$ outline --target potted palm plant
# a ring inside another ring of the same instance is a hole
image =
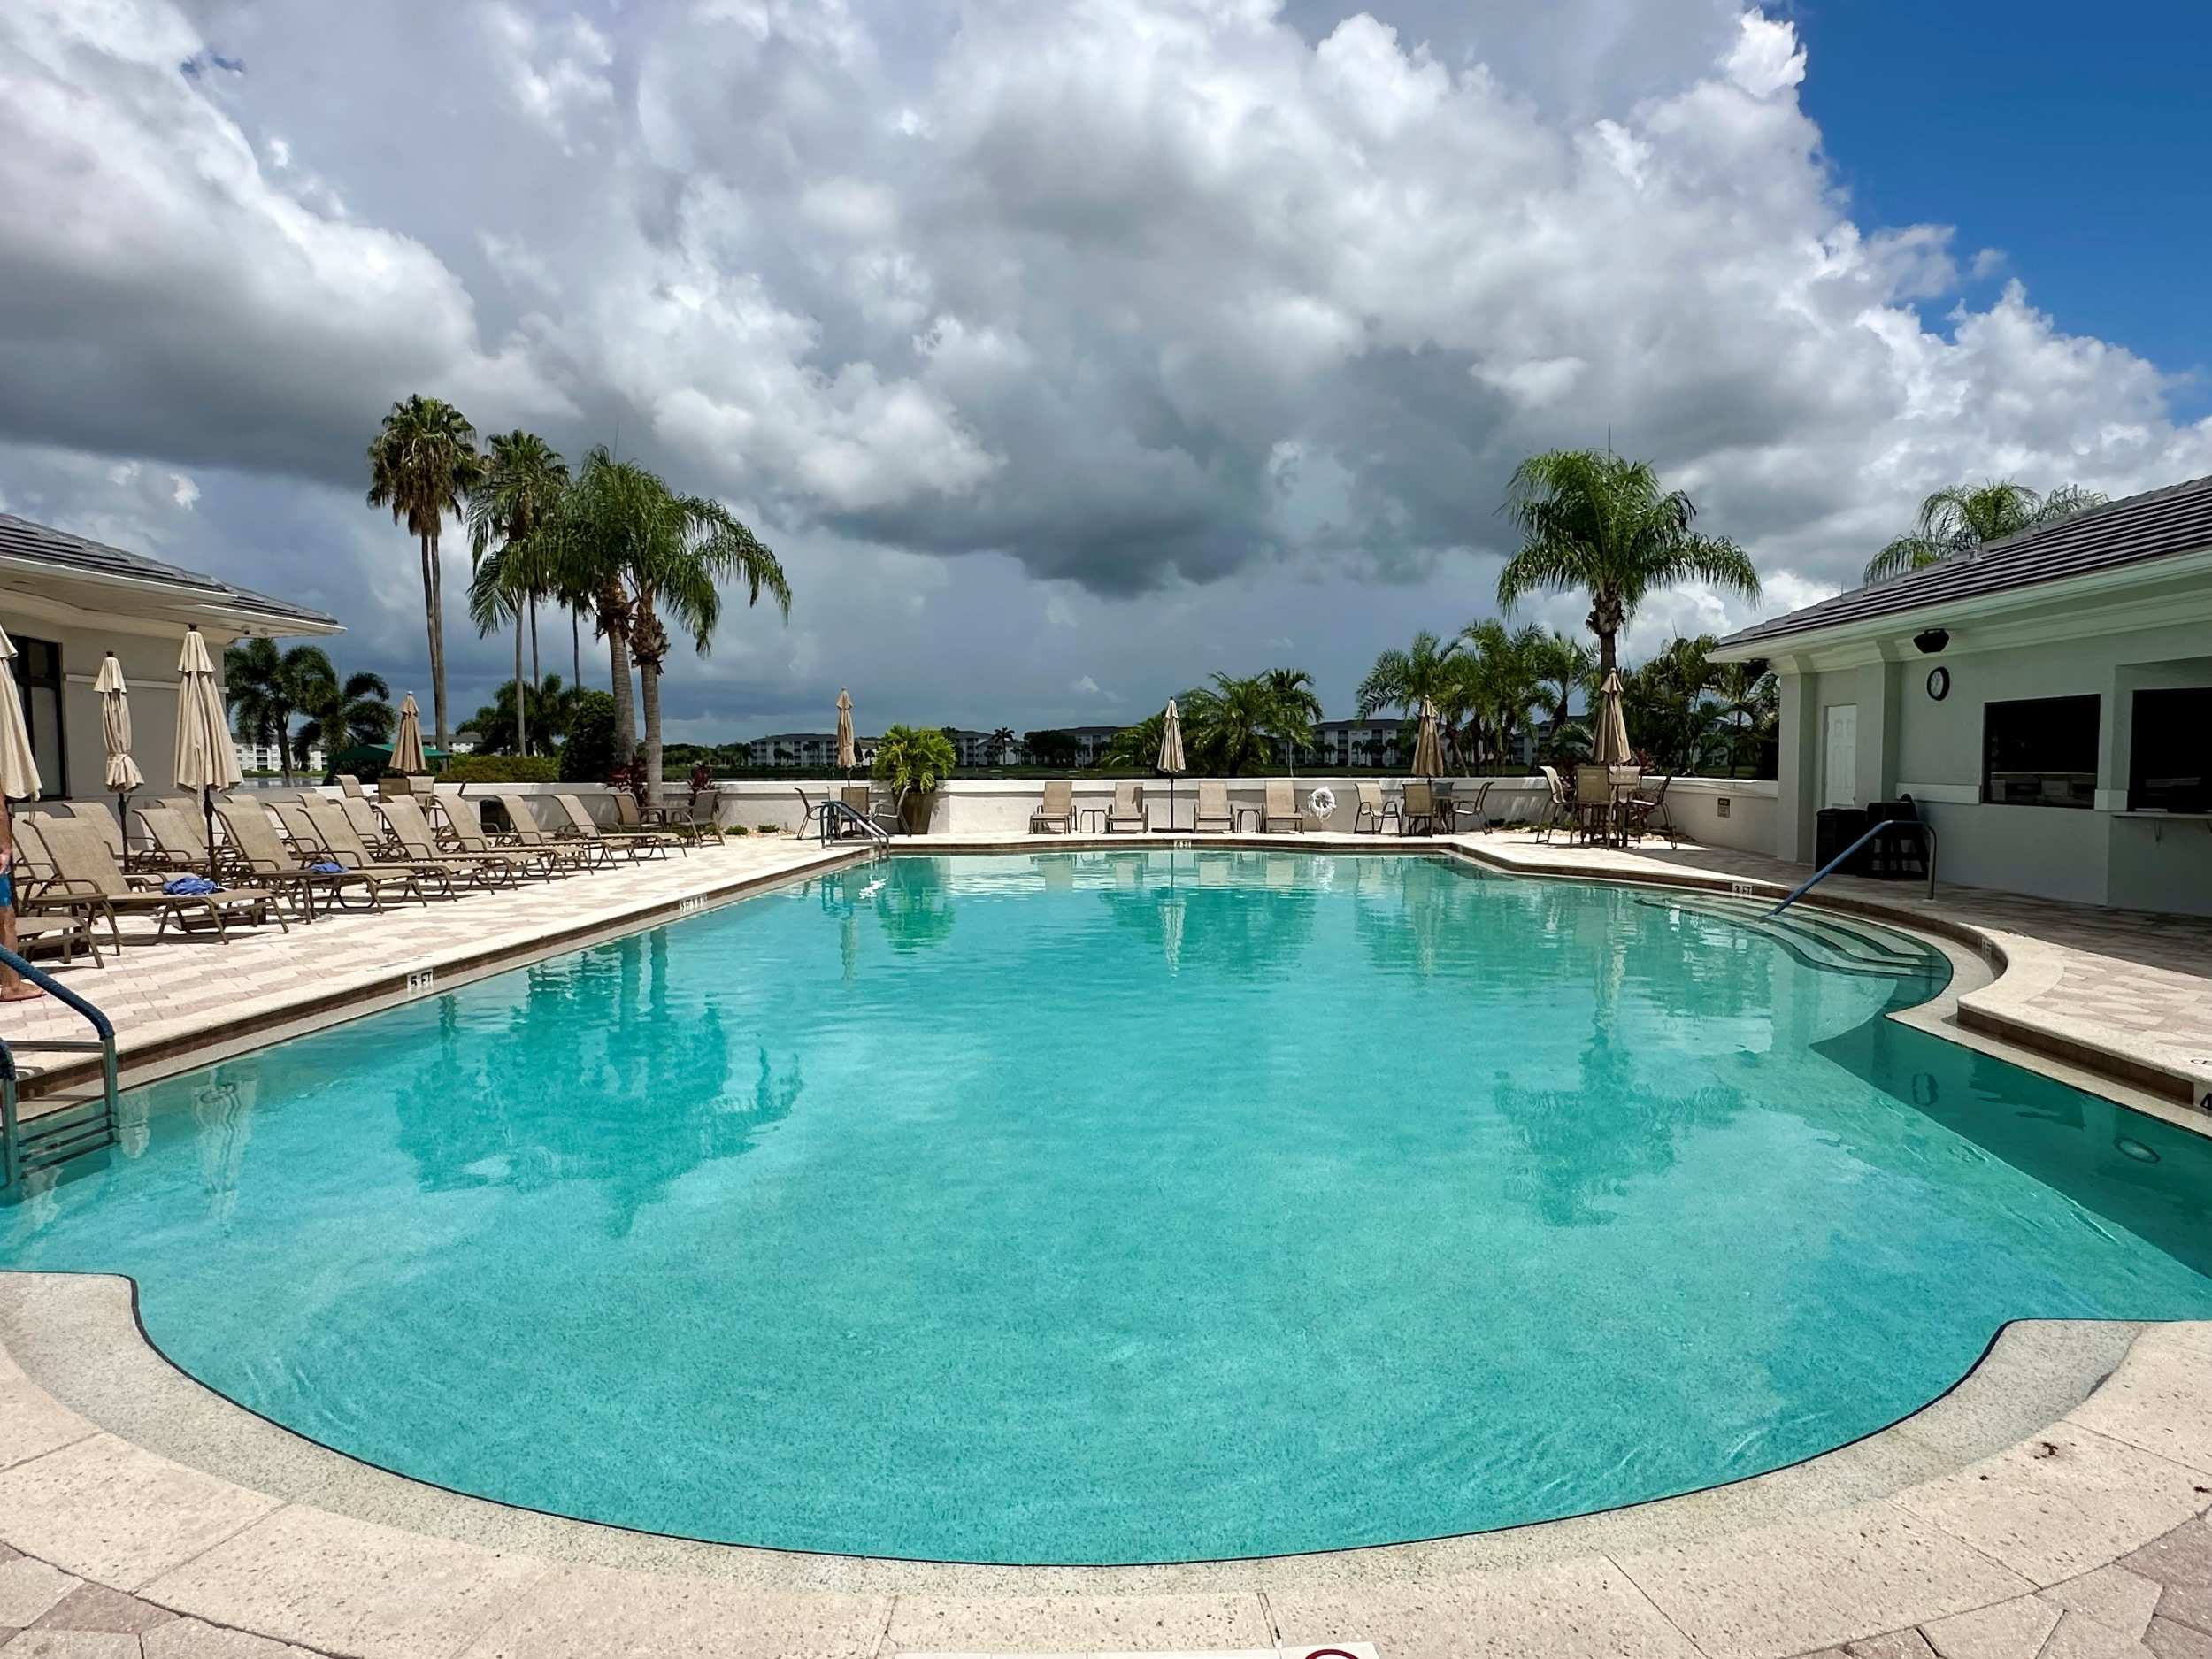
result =
[[[899,726],[888,727],[876,748],[872,766],[872,778],[888,787],[896,803],[901,828],[906,833],[923,833],[928,827],[935,790],[949,775],[957,760],[951,743],[941,730]]]

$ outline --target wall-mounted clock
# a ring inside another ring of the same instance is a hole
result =
[[[1938,665],[1929,672],[1925,683],[1927,694],[1931,699],[1939,702],[1947,696],[1951,684],[1951,678],[1948,668]]]

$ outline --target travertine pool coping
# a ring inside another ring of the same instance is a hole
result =
[[[425,1655],[685,1652],[847,1654],[1261,1649],[1325,1637],[1374,1642],[1385,1656],[1454,1653],[1669,1654],[1770,1659],[1970,1616],[2024,1627],[2094,1595],[2072,1588],[2148,1546],[2199,1548],[2212,1566],[2212,1324],[2016,1323],[1953,1391],[1890,1429],[1793,1467],[1709,1491],[1594,1516],[1428,1543],[1252,1561],[1140,1568],[1010,1568],[914,1563],[697,1544],[537,1514],[451,1494],[352,1461],[231,1405],[167,1363],[141,1334],[130,1282],[105,1275],[0,1274],[0,1541],[56,1569],[197,1620],[334,1653]],[[2154,1618],[2157,1594],[2104,1617]]]
[[[540,1514],[434,1488],[313,1444],[222,1399],[169,1363],[143,1338],[129,1281],[105,1276],[0,1274],[0,1541],[40,1563],[211,1625],[342,1655],[536,1654],[1260,1651],[1324,1638],[1374,1641],[1382,1653],[1697,1654],[1769,1659],[1915,1629],[1936,1654],[2029,1659],[2086,1620],[2067,1652],[2125,1651],[2162,1624],[2203,1646],[2162,1645],[2159,1654],[2212,1652],[2212,1326],[2027,1321],[2008,1326],[1958,1386],[1890,1429],[1790,1468],[1708,1491],[1601,1514],[1431,1542],[1262,1560],[1137,1568],[1012,1568],[896,1562],[701,1544]],[[1495,870],[1731,890],[1733,880],[1531,864],[1456,839],[1313,836],[1210,838],[1204,846],[1464,854]],[[461,954],[436,989],[695,909],[662,895],[557,934]],[[1955,1008],[2002,979],[2016,949],[1924,916],[1850,903],[1832,908],[1974,944],[1947,997]],[[849,847],[703,887],[718,903],[866,855]],[[1127,849],[1132,840],[1020,838],[908,842],[924,852]],[[308,1025],[352,1017],[409,994],[383,985],[303,1011]],[[2185,1559],[2205,1585],[2198,1601],[2162,1601],[2153,1563]],[[228,1033],[220,1049],[170,1058],[169,1070],[304,1029],[290,1019]],[[1938,1002],[1911,1012],[1966,1041]]]

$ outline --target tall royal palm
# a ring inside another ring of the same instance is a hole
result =
[[[1497,602],[1509,611],[1524,596],[1540,592],[1586,592],[1591,603],[1587,622],[1597,639],[1600,681],[1617,667],[1617,636],[1648,593],[1689,580],[1701,580],[1753,599],[1759,594],[1759,580],[1747,555],[1732,541],[1694,532],[1695,508],[1685,491],[1663,491],[1651,465],[1594,449],[1547,451],[1525,460],[1513,474],[1503,510],[1521,532],[1522,546],[1507,561],[1497,581]]]
[[[248,742],[277,747],[282,777],[288,787],[293,780],[296,755],[303,755],[314,740],[293,730],[296,716],[314,713],[336,689],[336,674],[328,655],[318,646],[300,645],[280,652],[269,638],[257,637],[228,647],[225,653],[224,692],[237,737]]]
[[[403,520],[419,541],[428,641],[436,746],[450,748],[442,633],[442,606],[440,542],[443,517],[449,512],[459,515],[480,476],[481,460],[475,448],[475,430],[457,409],[439,399],[415,395],[393,405],[367,450],[372,480],[365,500],[372,507],[388,507],[396,523]]]
[[[475,569],[469,596],[471,615],[481,635],[509,618],[515,626],[515,695],[518,754],[529,753],[523,647],[526,623],[532,636],[531,682],[539,680],[534,636],[536,604],[550,589],[546,549],[534,536],[551,517],[570,481],[566,463],[542,438],[520,429],[490,438],[481,478],[470,496],[469,513]]]
[[[659,679],[671,644],[663,615],[692,635],[695,649],[704,652],[719,618],[721,583],[743,583],[751,604],[765,591],[787,617],[790,595],[784,572],[772,553],[734,516],[713,500],[676,494],[659,476],[600,447],[591,451],[546,529],[552,587],[592,595],[600,630],[609,641],[615,695],[618,756],[626,760],[636,750],[629,680],[630,663],[635,660],[645,733],[645,767],[649,789],[657,789],[663,774]]]
[[[1868,583],[1881,581],[1927,565],[1954,553],[1971,550],[1987,542],[2061,520],[2106,502],[2102,494],[2072,486],[2060,486],[2044,495],[2013,480],[1992,480],[1978,485],[1956,485],[1936,491],[1923,500],[1915,530],[1889,542],[1868,565],[1863,575]]]

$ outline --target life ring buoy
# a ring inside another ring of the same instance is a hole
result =
[[[1308,811],[1315,817],[1325,818],[1333,814],[1336,806],[1336,799],[1332,789],[1325,785],[1312,791],[1308,801]]]

